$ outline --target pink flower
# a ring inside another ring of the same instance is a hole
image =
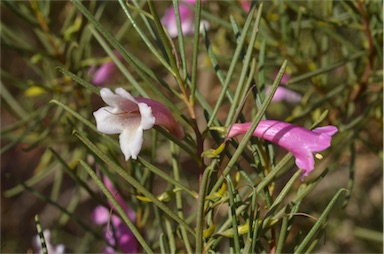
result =
[[[310,130],[288,123],[271,120],[261,120],[253,134],[253,136],[259,137],[277,144],[290,152],[294,155],[296,164],[300,169],[304,169],[303,176],[307,176],[314,168],[314,158],[313,153],[320,152],[328,148],[331,144],[332,136],[339,130],[334,126],[326,126],[313,129],[315,130]],[[251,125],[251,123],[241,123],[239,124],[234,124],[227,135],[229,139],[241,134],[245,134]]]
[[[290,79],[291,78],[290,75],[289,75],[286,73],[285,73],[282,78],[280,82],[281,85],[286,85]],[[276,79],[277,74],[276,72],[275,77]]]
[[[302,96],[298,93],[291,90],[282,86],[279,86],[276,91],[272,99],[272,102],[277,102],[284,101],[288,103],[295,104],[300,102],[302,98]],[[289,81],[290,77],[288,74],[284,74],[281,80],[281,85],[285,85]],[[265,95],[269,95],[271,88],[271,86],[266,86],[265,91]]]
[[[94,74],[93,75],[92,83],[96,86],[100,86],[104,85],[112,80],[116,74],[118,70],[118,69],[115,63],[111,60],[103,64],[97,69],[96,70],[94,66],[89,70],[90,75]],[[116,51],[114,51],[115,55],[121,60],[122,60],[122,56]]]
[[[111,215],[110,211],[106,208],[102,206],[97,206],[92,214],[92,219],[95,224],[99,225],[108,224],[109,219],[112,225],[106,225],[104,232],[104,236],[108,243],[113,246],[117,246],[123,253],[138,253],[138,243],[135,237],[131,231],[128,227],[117,215],[113,214]],[[126,204],[122,198],[113,187],[109,179],[105,177],[104,179],[104,183],[111,193],[116,195],[115,197],[117,201],[122,208],[126,213],[128,217],[131,221],[135,221],[135,212],[130,208]],[[104,249],[104,253],[108,254],[112,254],[116,253],[115,249],[110,246],[106,246]]]
[[[109,105],[101,108],[93,113],[96,120],[97,130],[106,134],[115,134],[120,133],[119,139],[120,143],[120,147],[127,161],[131,157],[135,160],[141,149],[143,142],[143,131],[151,128],[155,125],[159,125],[165,128],[176,137],[181,139],[185,136],[183,130],[173,117],[169,109],[159,102],[149,99],[140,97],[136,98],[132,97],[131,94],[122,88],[117,88],[115,91],[115,95],[109,88],[104,88],[99,91],[102,99]]]
[[[245,12],[249,12],[250,8],[251,10],[251,5],[250,0],[237,0],[239,1],[242,8]]]
[[[188,3],[192,5],[196,4],[196,0],[185,0],[179,2],[179,11],[181,23],[182,31],[184,35],[188,35],[193,33],[194,31],[194,14],[193,10],[192,10],[183,3]],[[174,38],[178,36],[178,33],[176,19],[173,6],[170,6],[166,11],[164,15],[161,20],[161,22],[168,32],[171,37]],[[208,22],[204,20],[201,20],[201,29],[204,24],[207,28],[208,26]]]
[[[280,87],[282,86],[278,87],[272,99],[272,102],[277,102],[284,101],[288,103],[295,104],[300,102],[302,98],[302,96],[298,93],[284,87]],[[271,87],[272,86],[266,86],[265,89],[265,94],[267,95],[270,93]]]

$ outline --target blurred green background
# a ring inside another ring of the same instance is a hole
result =
[[[383,1],[264,1],[260,30],[254,47],[256,56],[265,45],[264,84],[271,84],[279,67],[284,60],[288,59],[289,88],[303,95],[302,103],[296,105],[274,104],[267,109],[270,118],[291,121],[309,127],[325,109],[330,111],[324,122],[337,126],[340,130],[324,160],[318,163],[317,176],[326,165],[331,171],[302,203],[301,211],[316,216],[321,212],[337,190],[343,187],[352,189],[347,206],[338,205],[329,216],[326,232],[314,251],[320,253],[383,253],[383,191],[382,136],[383,49]],[[104,243],[94,240],[81,225],[44,200],[44,196],[66,207],[87,224],[90,220],[90,215],[97,202],[89,197],[62,169],[49,148],[59,152],[71,165],[77,158],[86,157],[87,152],[71,133],[74,128],[84,130],[84,126],[72,117],[65,117],[63,110],[48,102],[56,98],[93,122],[92,112],[102,105],[101,99],[90,93],[84,93],[82,87],[58,70],[59,66],[90,82],[89,68],[110,59],[92,32],[87,19],[68,1],[30,1],[1,1],[1,199],[1,249],[3,253],[23,253],[32,251],[32,238],[36,233],[34,215],[39,214],[42,225],[52,231],[54,242],[66,244],[68,252],[98,252]],[[118,3],[110,1],[84,1],[84,5],[119,42],[172,87],[176,87],[170,75],[151,53],[131,25]],[[212,48],[223,70],[227,70],[236,46],[236,38],[230,24],[230,15],[239,24],[244,25],[246,14],[238,1],[207,1],[203,5],[202,17],[210,22],[208,34]],[[209,104],[214,106],[221,87],[207,52],[204,42],[201,37],[199,60],[198,90]],[[199,173],[187,171],[189,166],[195,162],[185,157],[182,161],[191,186],[196,186]],[[130,86],[129,81],[119,71],[108,86]],[[167,1],[155,1],[160,17],[172,3]],[[186,56],[192,56],[193,36],[186,36],[185,41]],[[297,218],[297,227],[304,229],[312,224],[307,217]],[[197,105],[198,122],[202,129],[206,123],[201,105]],[[217,117],[225,121],[227,101]],[[134,68],[124,63],[135,79],[140,79]],[[251,114],[253,104],[246,103],[244,112]],[[145,25],[134,11],[139,26]],[[137,3],[148,11],[144,0]],[[240,65],[233,76],[239,78]],[[283,186],[284,179],[277,183]],[[231,89],[238,83],[232,82]]]

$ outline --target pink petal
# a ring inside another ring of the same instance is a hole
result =
[[[103,206],[97,206],[93,211],[91,218],[94,223],[98,225],[105,224],[109,221],[110,215],[111,215],[109,210]]]
[[[150,107],[152,108],[152,112],[155,118],[155,124],[163,127],[176,137],[180,139],[184,138],[184,132],[182,128],[177,122],[172,115],[171,111],[169,109],[159,102],[149,99],[140,97],[135,99],[139,102],[142,102],[146,104]]]
[[[333,135],[338,131],[336,127],[332,126],[319,127],[312,131],[292,124],[271,120],[262,120],[257,127],[253,134],[253,135],[275,143],[292,153],[295,157],[295,162],[298,167],[305,170],[303,175],[306,176],[314,169],[314,160],[313,153],[322,151],[326,149],[330,146]],[[242,123],[240,124],[234,124],[228,134],[228,138],[231,138],[241,134],[245,134],[252,123]]]

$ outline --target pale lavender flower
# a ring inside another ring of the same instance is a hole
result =
[[[184,35],[188,35],[193,33],[194,31],[194,14],[193,10],[192,10],[183,3],[188,3],[192,5],[196,4],[196,0],[185,0],[179,2],[179,11],[181,23],[182,31]],[[170,6],[166,11],[164,15],[161,20],[161,22],[168,32],[171,37],[174,38],[178,36],[178,33],[176,19],[173,6]],[[209,26],[208,22],[204,20],[201,20],[201,29],[204,25],[207,27]]]
[[[314,168],[314,158],[313,153],[320,152],[328,148],[331,144],[332,136],[339,130],[334,126],[326,126],[317,128],[310,130],[289,123],[272,120],[261,120],[253,134],[255,136],[275,143],[284,148],[293,154],[295,158],[295,162],[299,169],[304,169],[303,176],[307,176]],[[245,123],[234,124],[229,131],[228,138],[232,138],[238,135],[246,133],[251,125],[249,122]]]
[[[276,91],[272,99],[272,102],[277,102],[284,101],[288,103],[295,104],[300,102],[302,98],[302,97],[300,94],[289,89],[281,86],[279,86]],[[267,95],[270,93],[271,87],[272,86],[266,86],[265,89],[265,94]]]
[[[66,247],[62,244],[59,244],[55,246],[51,243],[51,238],[50,231],[47,229],[46,228],[43,232],[44,237],[48,253],[51,254],[64,254],[65,248]],[[35,250],[35,253],[43,253],[42,249],[39,235],[36,235],[33,239],[33,243],[32,243]]]
[[[124,222],[115,214],[111,214],[109,210],[103,206],[97,206],[92,214],[92,219],[95,224],[100,225],[106,225],[104,232],[104,236],[108,243],[113,246],[117,246],[123,253],[138,253],[138,243],[135,237],[132,232]],[[109,191],[114,194],[116,199],[118,203],[126,213],[128,217],[131,221],[135,221],[135,212],[130,208],[126,204],[122,198],[113,187],[111,182],[105,176],[104,182]],[[105,254],[112,254],[116,253],[115,249],[111,246],[107,246],[103,249]],[[108,224],[109,221],[112,224]]]
[[[288,103],[295,104],[300,102],[302,98],[301,94],[300,94],[282,86],[279,86],[276,91],[272,99],[272,102],[277,102],[284,101]],[[288,81],[289,81],[290,77],[288,74],[284,74],[282,78],[280,84],[285,86]],[[269,94],[272,87],[273,86],[266,86],[265,89],[265,95]]]
[[[115,63],[112,59],[107,62],[103,64],[98,68],[97,67],[97,70],[95,66],[91,67],[90,72],[89,70],[89,75],[93,75],[92,81],[93,85],[97,86],[101,86],[106,84],[115,78],[116,73],[117,75],[118,68]],[[117,57],[121,60],[122,60],[122,56],[115,50],[114,52]]]
[[[165,128],[176,137],[181,139],[185,136],[183,130],[173,117],[169,109],[159,102],[149,99],[140,97],[136,98],[122,88],[117,88],[115,91],[115,95],[109,88],[104,88],[99,91],[102,98],[109,106],[103,107],[93,113],[96,120],[97,130],[106,134],[115,134],[120,133],[119,140],[121,149],[127,161],[131,157],[135,160],[141,149],[143,141],[143,131],[151,128],[155,125],[159,125]]]

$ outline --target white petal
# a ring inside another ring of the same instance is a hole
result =
[[[114,134],[121,133],[124,129],[129,128],[137,128],[140,126],[141,118],[139,114],[129,114],[124,112],[116,113],[111,112],[113,108],[111,107],[102,107],[97,111],[93,113],[95,117],[97,126],[97,130],[103,133],[108,134]]]
[[[57,254],[64,254],[65,252],[65,246],[64,244],[60,244],[56,246],[55,251],[54,253]]]
[[[103,100],[110,106],[114,107],[114,109],[110,112],[117,113],[125,111],[130,111],[135,108],[137,108],[137,101],[126,91],[122,88],[117,88],[116,91],[115,89],[116,93],[115,95],[111,90],[107,88],[104,88],[100,90],[100,94]]]
[[[143,130],[140,126],[135,126],[139,128],[132,126],[129,128],[127,128],[123,130],[119,137],[120,147],[125,157],[126,162],[131,156],[133,159],[137,159],[137,155],[138,155],[141,149],[143,142]]]
[[[137,102],[133,96],[128,92],[122,88],[116,88],[115,91],[116,94],[119,95],[124,98],[136,103],[137,105]]]
[[[203,19],[200,21],[200,25],[199,32],[202,33],[204,29],[209,30],[210,26],[210,25],[209,21]]]
[[[113,93],[110,89],[106,88],[102,88],[100,91],[100,95],[104,102],[111,106],[115,107],[118,109],[121,101],[125,99],[121,97],[122,96]]]
[[[139,108],[141,117],[141,121],[140,126],[141,124],[142,129],[146,130],[152,128],[155,123],[155,117],[153,116],[151,107],[144,103],[140,103],[138,104]]]
[[[121,116],[119,113],[113,113],[114,108],[112,107],[103,107],[93,113],[94,116],[96,120],[97,130],[103,133],[108,134],[115,134],[119,133],[123,130],[124,126],[123,125],[124,121],[122,121]]]

